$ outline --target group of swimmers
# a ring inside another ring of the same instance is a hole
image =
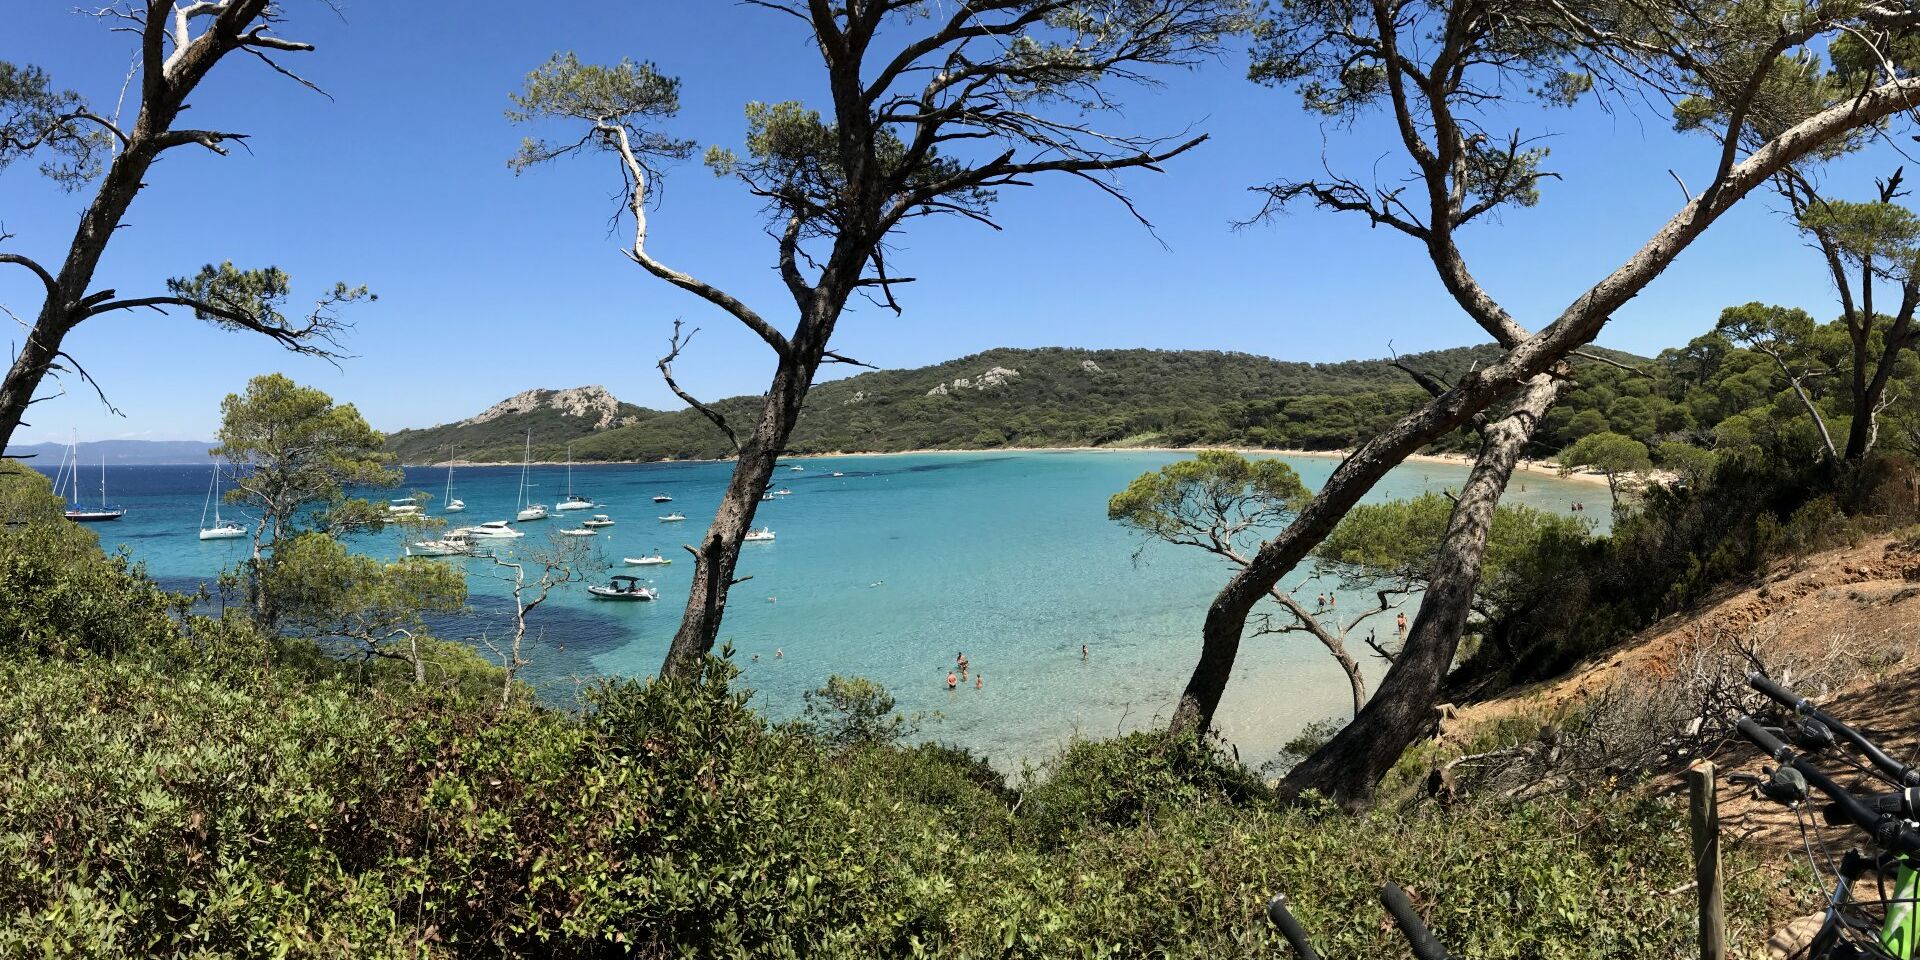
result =
[[[956,653],[956,662],[955,669],[950,671],[947,676],[947,689],[951,691],[955,690],[967,679],[971,664],[962,650]],[[984,675],[976,673],[974,677],[974,686],[976,690],[984,690]]]

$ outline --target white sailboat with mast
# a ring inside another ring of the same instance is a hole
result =
[[[69,454],[71,461],[71,473],[66,475],[70,485],[66,497],[67,506],[64,512],[66,519],[76,522],[91,522],[114,521],[122,518],[126,512],[123,508],[107,503],[105,452],[102,452],[100,486],[100,506],[91,508],[80,506],[78,479],[80,463],[76,430],[70,442]],[[54,491],[59,494],[58,475]]]
[[[455,448],[451,443],[449,447],[448,469],[443,499],[445,513],[456,513],[466,511],[466,506],[462,500],[453,498],[451,494],[455,456]]]
[[[592,508],[597,505],[590,499],[574,494],[572,486],[572,479],[571,442],[567,447],[567,496],[554,507],[555,511],[568,511]]]
[[[203,507],[203,515],[198,536],[201,541],[234,539],[246,537],[246,529],[237,522],[223,519],[220,513],[219,479],[220,464],[216,461],[213,467],[209,490],[206,503]],[[210,527],[207,522],[209,509],[211,510],[213,523]]]
[[[528,486],[530,467],[530,451],[531,433],[529,429],[526,437],[525,452],[523,456],[523,469],[516,521],[528,521],[546,519],[549,515],[547,509],[544,505],[532,502],[529,493]]]

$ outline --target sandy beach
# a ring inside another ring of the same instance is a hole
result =
[[[1224,448],[1214,445],[1184,447],[1140,446],[1015,447],[981,449],[917,449],[894,451],[836,451],[782,455],[781,461],[853,457],[874,457],[955,454],[1049,453],[1122,453],[1133,452],[1188,453],[1214,449],[1230,449],[1240,454],[1294,457],[1308,457],[1337,460],[1345,458],[1350,451],[1264,448]],[[1522,459],[1516,467],[1516,474],[1529,474],[1606,487],[1606,476],[1586,470],[1564,473],[1553,462]],[[1407,456],[1405,463],[1429,463],[1472,467],[1473,457],[1458,453],[1420,453]],[[725,461],[691,458],[642,461],[575,461],[573,466],[628,465],[651,463],[708,463]],[[454,467],[495,466],[520,466],[520,461],[498,462],[456,460]],[[564,467],[567,461],[532,461],[531,466]],[[447,462],[408,464],[417,467],[446,467]]]

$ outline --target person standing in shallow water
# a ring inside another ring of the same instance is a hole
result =
[[[948,691],[956,690],[958,685],[958,677],[954,672],[950,671],[946,677]]]
[[[1081,647],[1081,656],[1083,661],[1089,660],[1089,649],[1087,644],[1083,643]]]
[[[1401,635],[1405,634],[1407,627],[1407,620],[1405,612],[1397,613],[1396,622],[1397,632]]]

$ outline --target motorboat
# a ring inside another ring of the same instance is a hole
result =
[[[473,551],[472,545],[463,538],[454,538],[450,536],[444,539],[419,541],[409,544],[406,555],[433,557],[470,555]]]
[[[445,503],[444,513],[456,513],[466,511],[466,506],[462,500],[452,497],[451,490],[453,480],[454,460],[454,447],[450,444],[448,462],[448,471],[443,499]]]
[[[558,512],[588,509],[597,505],[588,498],[574,494],[572,489],[571,472],[571,444],[569,444],[567,455],[567,494],[565,498],[554,506],[554,510]]]
[[[597,528],[615,525],[615,521],[605,514],[596,514],[590,519],[582,521],[582,526],[590,528]]]
[[[508,521],[500,520],[486,522],[466,530],[468,537],[479,539],[514,539],[524,537],[525,534],[513,528]]]
[[[796,465],[789,468],[791,472],[804,472],[804,467]]]
[[[68,505],[64,512],[65,519],[76,522],[96,522],[120,520],[125,514],[125,509],[107,503],[106,478],[106,460],[103,452],[101,464],[100,492],[101,502],[98,507],[83,507],[79,505],[78,476],[80,466],[76,433],[69,446],[70,466],[64,459],[61,473],[65,475],[69,485],[68,493],[64,498]],[[55,474],[54,492],[59,495],[61,474]]]
[[[579,528],[562,529],[556,532],[562,535],[574,537],[589,537],[597,535],[598,531],[584,526]]]
[[[751,530],[744,536],[744,542],[771,542],[776,539],[773,531],[769,528],[762,527],[757,529]]]
[[[843,477],[846,475],[842,472],[836,471],[831,473],[831,476],[837,478]]]
[[[652,497],[652,501],[655,503],[667,503],[673,501],[673,497],[665,494],[658,494]]]
[[[410,497],[390,500],[386,510],[389,515],[404,516],[417,515],[421,511],[416,499]]]
[[[777,499],[772,493],[766,493],[760,498],[761,502],[772,502]]]
[[[778,496],[788,496],[792,495],[793,491],[787,488],[783,488],[773,492]]]
[[[622,558],[625,564],[636,566],[657,566],[670,565],[673,561],[661,554],[657,553],[651,556],[631,557]]]
[[[659,595],[656,590],[643,586],[639,578],[625,575],[616,575],[611,577],[608,586],[589,585],[586,590],[597,599],[635,601],[655,601]]]
[[[677,512],[658,517],[661,522],[681,522],[687,519],[685,515]]]
[[[203,520],[197,537],[202,541],[244,538],[247,534],[246,529],[235,521],[225,520],[220,516],[218,490],[219,466],[216,462],[210,481],[210,489],[203,510]],[[213,522],[211,526],[207,526],[207,516],[210,508]]]

